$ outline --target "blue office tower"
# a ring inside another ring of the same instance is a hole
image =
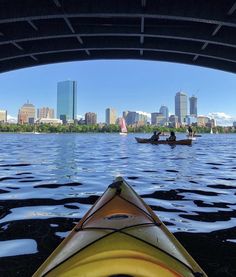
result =
[[[57,118],[63,120],[63,123],[65,123],[69,120],[75,120],[77,115],[77,82],[75,81],[61,81],[63,82],[58,82],[57,87]]]

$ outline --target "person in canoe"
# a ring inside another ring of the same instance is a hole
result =
[[[150,141],[154,141],[152,142],[157,141],[159,140],[159,135],[160,137],[161,132],[156,133],[158,132],[156,131],[155,130],[151,138],[150,137]]]
[[[173,131],[170,132],[170,137],[165,140],[169,141],[176,141],[176,139],[175,132]]]

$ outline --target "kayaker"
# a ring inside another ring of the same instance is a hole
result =
[[[172,141],[176,141],[176,139],[175,132],[173,131],[170,132],[170,137],[165,140]]]
[[[160,137],[161,132],[156,133],[158,132],[156,131],[155,130],[151,138],[149,139],[152,141],[158,141],[159,139],[159,135]]]

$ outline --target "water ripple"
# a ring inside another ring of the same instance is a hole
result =
[[[134,139],[137,134],[124,137],[114,134],[63,134],[59,135],[47,134],[36,136],[27,134],[2,134],[0,165],[0,225],[1,243],[8,246],[9,251],[1,252],[0,271],[1,277],[7,272],[13,277],[9,263],[13,264],[20,276],[30,276],[37,267],[49,254],[67,234],[116,177],[121,175],[127,180],[152,208],[168,227],[192,253],[196,259],[200,259],[201,265],[208,270],[210,276],[235,276],[236,242],[236,158],[234,154],[236,146],[236,135],[205,135],[193,142],[192,147],[178,146],[139,144]],[[227,253],[233,258],[224,262],[216,252],[216,244],[222,253]],[[19,253],[15,252],[16,258],[10,257],[19,244],[24,245],[25,253]],[[31,268],[24,269],[21,264],[27,264],[26,258],[28,254],[33,262]],[[199,250],[198,240],[205,244],[203,252]],[[223,275],[218,275],[219,269],[227,267]],[[184,138],[183,134],[178,134],[179,139]],[[208,248],[211,255],[205,256]]]

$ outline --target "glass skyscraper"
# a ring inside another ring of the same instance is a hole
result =
[[[64,124],[67,120],[72,120],[76,119],[77,113],[77,82],[75,81],[68,81],[70,80],[66,81],[58,82],[57,87],[57,118],[63,120]]]
[[[169,119],[169,111],[167,106],[162,105],[159,110],[160,113],[164,116],[166,121],[164,122],[167,123]]]
[[[190,115],[195,116],[197,116],[197,97],[193,96],[189,98],[190,106]]]
[[[186,94],[182,92],[177,92],[175,98],[175,115],[178,116],[178,122],[181,124],[183,124],[187,115],[187,94]]]

